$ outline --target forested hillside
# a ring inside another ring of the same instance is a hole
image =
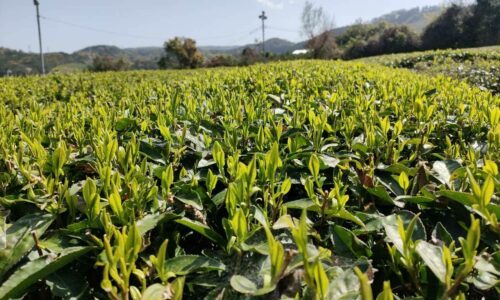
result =
[[[159,46],[155,47],[123,48],[105,45],[98,45],[89,47],[70,53],[45,53],[47,71],[70,72],[85,69],[91,65],[93,57],[100,56],[106,56],[115,59],[123,58],[130,62],[130,69],[158,69],[157,63],[163,53],[163,48]],[[415,8],[407,10],[400,10],[392,12],[369,21],[368,24],[376,24],[382,22],[386,22],[397,25],[406,25],[416,32],[420,32],[428,24],[442,11],[442,7],[438,6]],[[0,75],[13,74],[23,74],[40,73],[39,55],[35,53],[28,53],[4,48],[0,48]],[[260,49],[261,43],[236,46],[199,46],[201,52],[208,58],[218,55],[240,55],[245,48]],[[306,42],[295,43],[279,38],[266,39],[267,51],[271,54],[284,54],[306,47]],[[352,26],[343,26],[333,30],[332,35],[339,36],[346,32]]]

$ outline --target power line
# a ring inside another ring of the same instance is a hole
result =
[[[42,19],[61,24],[90,31],[108,34],[118,36],[122,36],[136,38],[151,40],[162,40],[166,38],[164,37],[152,36],[148,36],[132,34],[122,32],[112,31],[105,29],[93,27],[88,26],[74,23],[65,21],[60,19],[52,18],[53,17],[40,16]],[[249,31],[248,30],[235,33],[231,34],[212,36],[200,37],[196,40],[212,40],[228,38],[236,36],[240,37],[242,33],[244,34],[243,38],[249,35],[254,33],[256,30],[260,29],[260,26]]]
[[[295,33],[299,32],[299,30],[295,30],[289,29],[273,26],[266,26],[267,29],[275,30],[277,31],[290,32]]]
[[[57,19],[51,18],[44,16],[39,16],[43,19],[53,22],[63,24],[65,25],[74,27],[91,31],[109,34],[116,35],[126,36],[128,37],[146,39],[157,40],[163,38],[157,37],[145,36],[141,35],[137,35],[120,32],[110,31],[105,29],[101,29],[87,26],[73,23]]]
[[[233,37],[237,37],[238,40],[246,37],[254,33],[260,29],[260,27],[258,27],[253,29],[239,32],[234,34],[217,36],[207,37],[198,38],[198,40],[217,39],[228,38]]]
[[[233,38],[229,44],[233,44],[238,42],[252,35],[257,32],[261,29],[260,26],[248,31],[247,31],[242,35],[241,35],[234,39]]]

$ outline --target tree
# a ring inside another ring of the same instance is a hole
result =
[[[342,55],[338,47],[334,35],[330,31],[326,31],[311,39],[310,39],[308,43],[314,58],[329,59],[333,59],[338,58]]]
[[[243,49],[241,56],[241,65],[250,65],[255,63],[259,61],[260,57],[259,53],[256,49],[249,47],[247,47]]]
[[[196,41],[189,38],[184,38],[176,37],[171,39],[164,44],[165,55],[160,59],[158,63],[159,67],[163,69],[170,68],[194,68],[198,67],[202,65],[204,59],[202,54],[196,46]]]
[[[114,71],[123,71],[128,69],[131,67],[131,63],[125,58],[121,57],[116,59],[110,56],[96,56],[93,58],[92,65],[88,69],[95,72]]]
[[[315,7],[311,2],[306,1],[301,17],[302,25],[302,33],[308,38],[307,47],[311,50],[313,58],[324,58],[329,59],[338,57],[339,53],[337,47],[332,31],[334,26],[331,18],[327,16],[322,7]]]
[[[215,55],[208,60],[205,66],[208,67],[213,67],[228,66],[232,66],[236,65],[236,61],[234,57],[231,55]]]
[[[434,21],[427,26],[424,31],[421,38],[422,42],[422,47],[427,50],[430,49],[434,49],[457,48],[470,46],[468,34],[465,30],[465,26],[464,25],[471,16],[471,11],[469,7],[465,7],[453,4],[448,8]]]
[[[471,7],[471,15],[467,21],[465,21],[465,26],[464,31],[467,32],[467,36],[469,41],[469,46],[483,46],[500,44],[500,0],[477,0],[476,4]]]
[[[468,6],[464,6],[462,2],[454,3],[440,16],[426,28],[422,36],[422,42],[424,49],[451,48],[473,47],[491,45],[495,45],[500,43],[500,0],[477,0],[475,4]]]
[[[359,24],[350,28],[343,34],[337,38],[338,43],[344,50],[343,57],[349,59],[391,53],[397,53],[408,52],[418,50],[420,43],[418,36],[406,26],[398,26],[392,25],[386,22],[372,25],[370,24]]]
[[[391,53],[396,53],[409,52],[418,50],[420,42],[417,34],[410,29],[406,26],[390,26],[381,32],[375,47],[370,55],[375,55]]]

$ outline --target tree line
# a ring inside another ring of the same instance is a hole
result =
[[[245,48],[239,56],[229,55],[216,55],[206,59],[198,48],[195,39],[176,37],[164,42],[164,54],[158,62],[158,68],[163,69],[171,69],[247,65],[262,61],[304,58],[327,59],[351,59],[393,53],[400,53],[424,50],[476,47],[500,44],[500,0],[477,0],[474,4],[465,5],[460,2],[452,4],[445,9],[441,15],[428,25],[420,35],[416,33],[407,26],[395,25],[385,22],[374,24],[368,24],[358,23],[350,27],[342,34],[334,37],[333,30],[333,20],[323,8],[314,6],[311,2],[306,2],[301,16],[302,32],[307,39],[305,46],[309,49],[306,55],[300,55],[262,53],[254,48]],[[130,65],[121,59],[103,58],[97,57],[91,67],[93,71],[112,70],[122,70]]]
[[[423,50],[476,47],[495,45],[500,45],[500,0],[477,0],[473,5],[464,5],[460,3],[454,3],[445,9],[441,15],[428,25],[420,36],[407,26],[399,26],[383,22],[375,24],[365,24],[359,23],[352,26],[344,33],[336,37],[332,37],[331,23],[322,8],[314,8],[311,3],[306,2],[302,17],[303,29],[309,37],[308,45],[314,58],[338,58],[349,59],[393,53],[399,53]]]
[[[445,9],[441,15],[428,25],[420,36],[407,26],[399,26],[384,22],[373,24],[365,24],[359,23],[349,27],[346,32],[336,37],[332,37],[333,24],[321,7],[314,8],[311,3],[306,2],[302,17],[303,30],[309,38],[307,42],[312,58],[334,59],[338,58],[349,59],[393,53],[400,53],[424,50],[476,47],[495,45],[500,45],[500,0],[477,0],[473,5],[464,5],[460,3],[454,3]]]

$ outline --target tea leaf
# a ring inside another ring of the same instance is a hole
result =
[[[49,255],[43,256],[27,263],[18,269],[4,282],[0,288],[0,298],[3,299],[21,297],[26,290],[40,279],[47,277],[50,274],[70,263],[79,257],[92,249],[92,247],[72,247],[64,250],[60,255],[56,257]]]

